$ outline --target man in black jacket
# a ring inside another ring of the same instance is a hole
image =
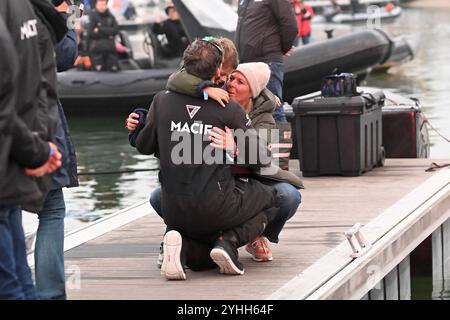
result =
[[[40,299],[66,299],[65,284],[64,259],[64,219],[66,214],[64,197],[62,188],[78,186],[76,157],[66,118],[60,101],[49,100],[48,103],[57,103],[59,120],[55,133],[55,142],[62,155],[62,166],[52,174],[52,186],[45,200],[42,210],[38,211],[39,225],[36,235],[34,255],[35,261],[35,277],[37,293]],[[54,43],[48,38],[48,43],[42,45],[42,47],[51,49],[51,54],[55,43],[56,62],[53,54],[49,55],[47,73],[52,73],[46,77],[53,79],[49,88],[53,88],[56,97],[56,90],[55,63],[58,71],[64,71],[72,67],[77,54],[77,45],[75,31],[71,29],[61,39],[62,33],[57,37],[57,30],[64,30],[67,23],[64,19],[58,19],[63,15],[50,5],[46,5],[46,10],[36,7],[42,14],[46,27],[43,31],[53,35]],[[67,12],[67,3],[62,0],[51,1],[63,12]],[[51,19],[52,15],[56,19]]]
[[[231,102],[224,108],[214,101],[184,95],[169,91],[165,91],[157,94],[154,98],[147,117],[145,126],[139,133],[136,140],[136,147],[142,154],[156,154],[160,159],[161,170],[159,175],[162,189],[162,209],[164,220],[170,231],[164,236],[164,258],[161,271],[167,279],[186,279],[183,267],[184,263],[193,270],[201,270],[218,265],[222,274],[243,274],[244,270],[238,259],[238,248],[248,243],[263,232],[266,224],[276,215],[275,200],[277,191],[254,180],[239,180],[232,177],[229,165],[225,164],[223,151],[209,145],[208,134],[213,127],[239,129],[245,132],[248,140],[241,152],[232,151],[238,162],[250,163],[249,145],[259,145],[258,136],[251,126],[251,122],[241,107],[236,102]],[[219,75],[222,58],[222,49],[209,41],[197,40],[185,50],[183,58],[185,68],[189,73],[206,80],[211,80],[215,75]],[[261,157],[255,157],[255,166],[261,165]]]
[[[119,29],[118,24],[115,18],[108,8],[108,0],[97,0],[95,7],[95,10],[90,13],[89,18],[88,39],[89,37],[89,51],[95,70],[100,71],[119,71],[118,58],[115,43],[115,37],[118,33]]]
[[[42,68],[39,50],[37,19],[28,0],[2,0],[0,4],[0,16],[6,24],[0,29],[0,34],[4,35],[1,41],[4,45],[7,34],[11,35],[12,44],[8,44],[2,48],[0,60],[17,57],[16,79],[10,74],[15,70],[12,62],[9,71],[1,74],[8,79],[9,72],[9,92],[15,95],[15,102],[10,101],[14,106],[14,111],[9,120],[9,126],[11,134],[10,143],[0,144],[1,154],[7,157],[6,163],[2,163],[5,169],[0,181],[0,299],[35,299],[36,296],[30,270],[27,263],[25,241],[21,221],[21,208],[34,212],[41,208],[49,186],[40,178],[35,178],[52,172],[61,165],[59,152],[51,142],[52,120],[56,118],[56,114],[40,102],[46,95],[46,91],[42,90]],[[2,101],[1,109],[5,107]]]
[[[297,24],[294,12],[289,0],[243,0],[239,2],[238,13],[238,22],[236,32],[236,46],[238,50],[241,63],[250,62],[264,62],[270,65],[271,75],[267,88],[278,97],[282,102],[283,74],[283,55],[289,55],[298,32]],[[287,123],[283,107],[276,108],[273,115],[277,123]]]
[[[188,44],[188,40],[183,27],[179,18],[178,13],[175,8],[173,4],[170,4],[164,9],[169,19],[162,21],[159,16],[155,18],[155,22],[152,27],[152,31],[156,34],[164,34],[167,39],[167,45],[163,47],[165,57],[170,58],[177,57],[181,57],[184,51]]]
[[[23,209],[35,212],[41,208],[50,183],[43,183],[38,179],[33,178],[25,174],[23,168],[39,168],[38,172],[27,170],[28,173],[41,176],[56,169],[60,165],[60,161],[55,159],[54,155],[61,156],[52,142],[53,138],[52,134],[56,126],[57,112],[56,105],[50,108],[42,102],[47,96],[47,92],[42,83],[42,65],[38,39],[38,21],[29,2],[25,0],[7,0],[0,2],[0,13],[11,36],[19,63],[18,78],[16,83],[18,90],[15,106],[16,115],[11,125],[13,132],[13,140],[11,146],[9,162],[5,180],[1,181],[0,196],[0,203],[7,205],[20,205]]]
[[[0,144],[1,148],[0,157],[0,181],[4,181],[6,175],[6,171],[9,159],[9,152],[12,140],[12,125],[15,113],[15,105],[17,92],[17,88],[14,85],[17,74],[17,60],[9,34],[8,30],[4,24],[3,20],[0,15],[0,74],[2,75],[0,78]]]

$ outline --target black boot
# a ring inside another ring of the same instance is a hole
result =
[[[230,232],[225,233],[223,237],[216,241],[214,248],[211,250],[210,255],[214,262],[218,265],[220,269],[220,273],[225,274],[241,275],[244,274],[244,270],[243,265],[239,262],[238,257],[238,252],[235,239],[237,239],[234,235],[230,239],[230,234],[235,232]],[[225,239],[225,234],[227,234],[227,239]]]
[[[252,241],[263,232],[267,223],[267,216],[265,212],[262,212],[239,226],[229,230],[223,233],[222,237],[217,240],[213,249],[210,254],[211,257],[220,269],[220,273],[227,274],[244,274],[244,270],[243,266],[238,259],[238,248]]]

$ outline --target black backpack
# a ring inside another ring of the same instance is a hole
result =
[[[357,89],[357,78],[354,74],[350,73],[342,73],[340,74],[336,74],[325,77],[322,81],[321,92],[323,97],[330,97],[353,96],[358,95]]]

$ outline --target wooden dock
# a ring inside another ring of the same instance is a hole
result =
[[[220,275],[217,270],[198,272],[187,271],[187,281],[168,281],[161,276],[156,264],[160,244],[165,227],[162,221],[152,210],[147,203],[130,209],[130,215],[137,213],[140,218],[71,249],[66,252],[65,261],[68,280],[68,299],[242,299],[289,298],[289,295],[273,296],[284,286],[299,277],[305,270],[342,243],[345,239],[343,233],[358,222],[365,225],[374,219],[433,176],[440,172],[425,172],[433,161],[429,159],[388,159],[384,167],[375,169],[358,177],[326,177],[304,178],[306,189],[302,191],[302,203],[297,213],[287,224],[281,234],[279,244],[271,244],[274,258],[272,262],[261,263],[253,262],[248,254],[241,249],[240,258],[245,267],[245,274],[241,276]],[[450,162],[449,160],[436,161],[441,164]],[[348,245],[348,256],[352,250]]]

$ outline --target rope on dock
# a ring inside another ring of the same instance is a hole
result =
[[[441,138],[445,140],[445,141],[450,143],[450,139],[449,139],[443,135],[435,128],[433,126],[430,122],[428,118],[426,116],[425,118],[425,122],[428,126],[431,129],[437,133]]]
[[[99,175],[116,174],[131,173],[140,172],[157,171],[160,169],[158,168],[153,168],[149,169],[137,169],[127,170],[107,171],[103,171],[99,172],[95,171],[81,172],[77,172],[78,176],[82,176]]]
[[[446,168],[444,167],[449,167],[450,165],[450,164],[446,164],[440,165],[435,162],[432,162],[432,163],[429,168],[428,168],[424,171],[429,172],[431,172],[436,170],[437,169]]]

